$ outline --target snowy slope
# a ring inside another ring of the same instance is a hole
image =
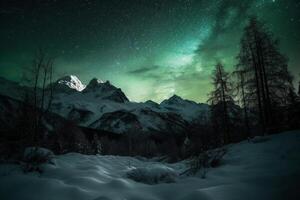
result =
[[[186,120],[190,122],[197,120],[201,120],[200,122],[204,124],[208,121],[210,110],[209,106],[206,104],[198,103],[188,100],[183,99],[177,95],[173,95],[172,97],[161,102],[160,106],[163,110],[167,110],[169,112],[173,112],[177,113],[183,117]]]
[[[19,83],[12,81],[10,81],[0,77],[0,93],[1,95],[10,97],[19,100],[23,99],[24,90],[26,90],[26,88],[19,85]]]
[[[135,131],[133,132],[138,133],[154,133],[158,132],[171,133],[183,133],[186,129],[188,124],[183,118],[175,113],[169,112],[158,112],[146,107],[144,108],[138,108],[131,105],[132,110],[125,107],[124,109],[111,112],[104,113],[101,117],[89,126],[89,127],[97,129],[111,131],[117,133],[123,133]]]
[[[104,82],[95,78],[94,79],[93,78],[82,92],[84,95],[90,97],[90,98],[99,99],[109,100],[120,103],[128,102],[129,101],[126,96],[122,91],[120,88],[117,88],[111,84],[110,83],[109,81]]]
[[[45,164],[43,174],[29,173],[25,175],[17,165],[0,164],[0,193],[1,199],[10,200],[38,200],[42,199],[53,200],[119,200],[127,199],[134,200],[223,200],[269,200],[300,199],[300,193],[298,188],[300,177],[300,131],[293,131],[271,136],[268,136],[269,140],[258,143],[250,143],[246,141],[229,146],[221,166],[209,169],[205,179],[201,179],[200,175],[185,177],[175,176],[186,169],[184,162],[169,164],[160,163],[149,160],[140,160],[130,157],[81,155],[73,153],[55,157],[56,166]],[[175,182],[152,185],[136,182],[126,177],[127,171],[134,168],[147,170],[148,176],[154,176],[164,171],[170,171],[175,178]]]
[[[79,92],[85,89],[86,86],[74,75],[68,75],[70,76],[65,76],[59,79],[54,83],[52,85],[56,92],[66,92],[64,93],[79,91]]]

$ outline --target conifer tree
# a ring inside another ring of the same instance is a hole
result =
[[[208,102],[211,104],[212,108],[212,115],[211,113],[212,120],[211,120],[214,126],[216,132],[222,132],[223,134],[222,143],[228,143],[231,141],[230,128],[230,119],[228,105],[229,103],[233,102],[233,99],[231,95],[231,85],[229,82],[229,73],[224,70],[224,66],[220,63],[217,63],[213,72],[212,78],[214,87],[214,89],[209,95],[209,97]]]
[[[274,118],[274,113],[278,113],[278,109],[286,104],[287,94],[293,86],[292,83],[292,78],[287,69],[287,59],[284,55],[280,53],[278,46],[279,42],[278,41],[266,27],[264,23],[260,22],[257,18],[253,17],[249,21],[248,25],[246,26],[241,40],[240,51],[238,57],[237,71],[245,71],[245,76],[247,80],[245,80],[245,97],[251,107],[257,111],[262,128],[263,134],[274,128],[275,124],[279,121],[278,117]]]

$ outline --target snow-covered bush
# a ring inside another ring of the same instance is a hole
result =
[[[204,178],[205,178],[206,174],[206,168],[210,167],[209,166],[209,156],[207,152],[205,152],[197,156],[195,156],[190,160],[188,164],[189,164],[189,169],[188,173],[191,174],[195,174],[199,171],[201,170],[201,177]]]
[[[168,167],[161,165],[155,165],[153,166],[136,168],[132,168],[128,170],[126,174],[127,178],[131,179],[137,182],[140,182],[148,184],[168,183],[170,183],[175,182],[178,175],[174,170]]]
[[[209,151],[206,151],[202,153],[197,156],[195,156],[188,162],[189,168],[188,170],[183,173],[191,174],[195,174],[200,171],[201,173],[201,177],[204,178],[206,177],[207,168],[212,167],[218,167],[221,163],[221,161],[223,157],[226,153],[226,149],[223,148],[212,150]]]
[[[24,167],[24,172],[31,172],[36,171],[41,173],[42,171],[41,167],[39,166],[42,164],[54,164],[54,155],[52,151],[48,149],[39,147],[29,147],[25,149],[23,157],[23,160],[25,164]]]
[[[209,153],[210,160],[209,161],[209,166],[215,168],[213,167],[217,167],[221,165],[221,161],[222,161],[224,155],[226,154],[227,150],[224,148],[219,148],[221,149],[216,149],[212,151],[207,152]]]
[[[253,143],[261,143],[265,142],[269,140],[269,138],[265,136],[256,136],[253,138],[249,140]]]

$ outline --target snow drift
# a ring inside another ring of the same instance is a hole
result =
[[[149,184],[168,183],[170,183],[175,182],[178,175],[172,168],[162,165],[152,165],[154,166],[142,167],[138,168],[134,167],[129,170],[126,174],[126,178],[127,177],[135,181],[144,183]]]

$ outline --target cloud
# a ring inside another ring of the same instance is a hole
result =
[[[226,43],[223,36],[227,33],[240,28],[248,18],[250,9],[251,9],[255,1],[255,0],[244,1],[236,0],[222,0],[217,3],[215,7],[214,6],[215,11],[210,20],[212,24],[211,29],[209,36],[205,40],[200,43],[195,51],[196,55],[204,56],[209,59],[215,59],[219,51],[223,51],[231,47],[228,46],[221,43]],[[222,40],[223,37],[223,42]]]
[[[158,69],[160,67],[156,65],[154,65],[150,67],[149,66],[145,67],[143,67],[136,69],[128,71],[129,74],[133,74],[137,75],[142,74],[146,74],[146,73],[154,71]]]
[[[152,89],[148,97],[149,97],[157,101],[168,97],[175,93],[189,99],[205,102],[208,94],[212,86],[210,82],[210,74],[216,60],[231,59],[231,56],[234,60],[234,50],[239,40],[240,35],[242,32],[242,28],[249,15],[251,9],[255,0],[244,1],[236,0],[219,0],[216,2],[207,2],[205,6],[209,7],[209,9],[201,15],[208,20],[203,20],[202,28],[204,32],[200,34],[198,46],[194,52],[188,52],[189,58],[185,63],[185,59],[181,60],[182,56],[182,50],[175,52],[175,55],[171,55],[167,62],[160,64],[162,65],[147,66],[145,62],[145,66],[128,72],[130,75],[139,75],[142,79],[150,82]]]

